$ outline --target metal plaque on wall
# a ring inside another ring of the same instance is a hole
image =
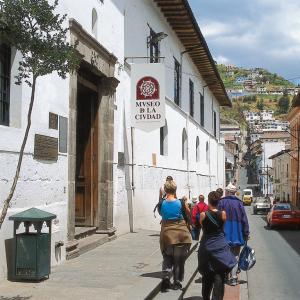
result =
[[[34,147],[34,159],[44,160],[51,161],[57,161],[58,157],[58,139],[53,137],[46,136],[37,134],[35,134]]]
[[[49,112],[49,129],[53,129],[57,130],[58,128],[58,115],[53,113]]]

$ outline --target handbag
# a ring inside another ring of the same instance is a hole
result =
[[[255,252],[251,247],[247,245],[247,241],[241,252],[239,258],[239,268],[244,271],[248,271],[249,270],[255,265],[256,261]]]

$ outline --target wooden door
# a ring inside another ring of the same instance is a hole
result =
[[[78,84],[77,115],[76,149],[76,164],[75,187],[76,192],[75,199],[75,224],[78,226],[93,226],[95,225],[97,202],[98,160],[98,141],[97,94],[82,85]]]

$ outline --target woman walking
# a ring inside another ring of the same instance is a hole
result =
[[[203,300],[209,300],[212,292],[212,300],[222,300],[224,296],[225,275],[235,266],[237,262],[234,256],[231,252],[223,231],[223,226],[226,220],[226,212],[217,210],[218,201],[220,200],[219,193],[212,191],[208,196],[208,202],[209,206],[208,211],[200,213],[200,223],[203,229],[203,234],[198,253],[198,257],[199,271],[202,275],[202,294]]]
[[[186,219],[190,214],[187,203],[176,198],[176,191],[177,187],[175,182],[173,181],[166,181],[164,188],[166,195],[166,197],[161,206],[160,213],[162,217],[161,232],[160,237],[161,249],[163,257],[163,263],[162,268],[164,276],[161,287],[163,293],[171,287],[171,278],[173,275],[174,281],[173,288],[178,289],[182,288],[182,283],[184,276],[184,268],[185,262],[191,243],[191,237]]]

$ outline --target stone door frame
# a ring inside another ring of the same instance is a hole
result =
[[[98,77],[97,84],[86,81],[86,85],[90,84],[92,88],[98,90],[99,104],[98,112],[99,116],[98,157],[98,208],[96,214],[96,226],[100,232],[109,232],[114,231],[113,224],[113,164],[114,142],[114,104],[116,88],[119,82],[114,76],[117,58],[103,47],[98,41],[85,31],[81,25],[74,19],[69,19],[71,43],[78,42],[77,49],[82,56],[82,63],[94,74]],[[80,78],[75,71],[70,77],[69,114],[69,137],[68,160],[68,241],[74,240],[75,230],[75,182],[76,160],[76,128],[77,106],[77,82],[86,79]]]

